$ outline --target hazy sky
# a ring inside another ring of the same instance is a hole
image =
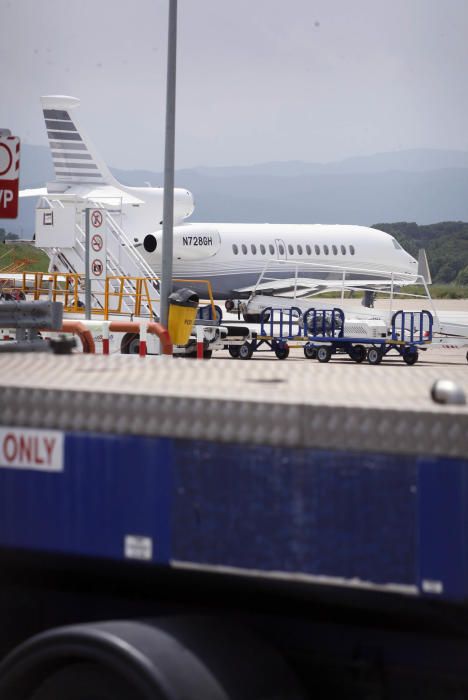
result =
[[[177,167],[246,164],[276,160],[330,161],[350,156],[420,147],[468,149],[468,2],[462,0],[232,0],[179,0],[178,81],[176,148]],[[0,61],[1,73],[0,126],[9,127],[27,143],[47,144],[39,103],[40,94],[70,94],[81,98],[80,118],[103,155],[113,167],[163,169],[167,16],[167,0],[0,0]]]

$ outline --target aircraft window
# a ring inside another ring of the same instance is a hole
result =
[[[233,252],[236,256],[238,254],[239,250],[237,245],[235,244],[233,244],[232,247]]]
[[[355,253],[355,249],[353,245],[350,245],[350,251],[351,255],[354,255]]]
[[[332,250],[334,255],[337,255],[338,254],[338,250],[336,245],[332,245]]]
[[[244,244],[242,244],[241,249],[242,247],[242,251],[244,255],[247,254],[247,246]]]
[[[301,245],[297,245],[297,251],[299,255],[302,255],[303,253],[303,249]]]
[[[266,249],[264,245],[262,244],[260,244],[260,251],[262,255],[265,255],[266,253]]]
[[[312,250],[311,252],[311,247],[308,243],[306,246],[306,251],[307,255],[309,255],[310,257]]]
[[[320,255],[320,247],[317,245],[314,246],[315,250],[315,253],[318,255]]]
[[[396,239],[392,238],[391,241],[392,239],[393,244],[396,249],[401,250],[402,248],[398,242],[397,243]]]
[[[343,245],[341,245],[341,253],[344,255],[346,255],[346,247]]]
[[[269,244],[269,251],[271,255],[274,255],[275,251],[273,244]]]
[[[292,245],[290,244],[288,244],[288,250],[290,255],[293,255],[294,253],[294,249]]]
[[[257,252],[256,246],[253,244],[251,244],[251,249],[253,255],[254,253],[254,256]]]
[[[329,255],[329,249],[327,245],[325,245],[323,246],[324,252],[325,255]]]
[[[281,256],[285,254],[285,250],[283,246],[284,245],[279,244],[278,247],[279,254],[281,255]]]

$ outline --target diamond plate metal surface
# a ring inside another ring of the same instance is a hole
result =
[[[0,424],[103,433],[165,436],[226,442],[426,455],[468,456],[468,406],[437,406],[430,397],[430,388],[436,379],[445,378],[455,380],[468,395],[468,374],[466,365],[426,366],[379,366],[340,364],[321,365],[314,362],[247,362],[224,360],[204,362],[167,358],[141,358],[132,356],[98,356],[77,354],[66,357],[43,355],[0,356]]]

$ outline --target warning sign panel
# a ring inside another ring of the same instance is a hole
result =
[[[98,277],[102,276],[103,270],[103,265],[102,261],[98,259],[94,259],[92,262],[91,267],[92,274],[96,277]]]
[[[104,280],[106,276],[106,234],[107,224],[104,210],[100,209],[90,209],[86,211],[89,217],[89,221],[87,230],[89,231],[89,252],[90,268],[89,272],[91,280]]]
[[[102,250],[103,246],[103,239],[101,235],[99,234],[93,234],[91,238],[91,246],[94,252],[99,252]]]
[[[18,210],[19,174],[20,148],[20,141],[18,137],[14,136],[0,136],[0,219],[7,218],[17,218]]]
[[[103,215],[101,211],[102,210],[93,210],[91,213],[91,222],[94,228],[98,228],[102,226],[103,222]]]

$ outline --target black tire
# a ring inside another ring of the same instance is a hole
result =
[[[122,338],[121,345],[121,354],[139,354],[139,334],[128,333]]]
[[[354,362],[358,363],[362,363],[366,358],[366,350],[364,346],[360,344],[356,344],[358,345],[353,346],[351,351],[350,356]]]
[[[240,347],[242,346],[236,345],[232,345],[228,346],[228,351],[231,357],[236,359],[237,358],[239,357]]]
[[[206,359],[211,359],[212,357],[213,351],[210,349],[205,349],[203,353],[203,358]]]
[[[307,343],[308,344],[305,344],[303,349],[304,355],[307,359],[316,359],[317,357],[317,351],[316,347]]]
[[[419,354],[416,349],[412,350],[408,349],[403,353],[403,358],[404,362],[408,365],[414,365],[418,360],[419,358]]]
[[[381,350],[376,347],[372,347],[368,349],[367,354],[367,360],[369,364],[374,365],[380,364],[382,361],[383,356]]]
[[[144,696],[122,678],[96,663],[90,662],[78,662],[65,666],[45,679],[41,685],[29,696],[27,700],[57,700],[62,697],[71,700],[144,700]]]
[[[317,347],[317,359],[320,363],[324,363],[328,362],[331,358],[332,354],[331,348],[328,346],[324,345]]]
[[[289,355],[290,350],[288,345],[286,344],[282,344],[284,345],[277,346],[274,351],[276,356],[279,360],[283,360],[287,358]]]
[[[239,359],[243,360],[247,360],[251,359],[253,353],[253,349],[251,345],[248,343],[244,343],[239,349],[239,353],[238,355]]]

